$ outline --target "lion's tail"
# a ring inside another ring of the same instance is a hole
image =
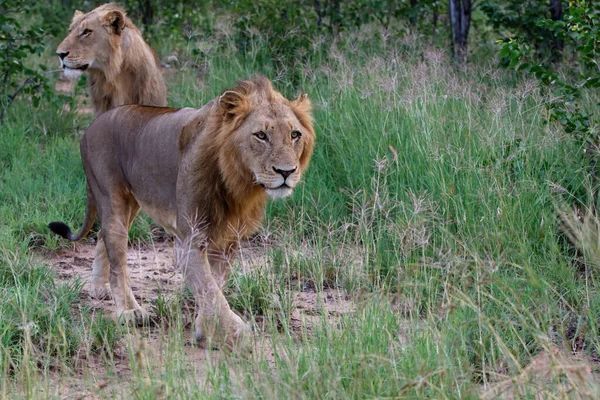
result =
[[[92,227],[97,214],[96,204],[90,189],[88,186],[87,193],[87,200],[84,223],[79,232],[75,235],[73,235],[69,226],[62,222],[51,222],[48,226],[50,230],[66,239],[73,241],[77,241],[86,236]]]

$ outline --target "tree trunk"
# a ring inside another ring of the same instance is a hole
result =
[[[563,15],[562,8],[562,4],[561,0],[551,0],[550,11],[552,20],[557,21],[562,19],[562,13]]]
[[[320,27],[322,23],[323,16],[321,4],[320,0],[314,0],[314,8],[316,13],[317,19],[317,27]]]
[[[564,43],[559,37],[555,37],[551,45],[551,58],[554,63],[560,60],[562,51],[564,48]],[[563,19],[563,13],[562,4],[561,0],[551,0],[550,7],[550,13],[552,21],[558,21]]]
[[[153,24],[154,20],[154,7],[151,0],[139,0],[139,7],[142,20],[145,30],[148,31],[149,27]]]
[[[449,0],[449,10],[451,27],[452,43],[454,58],[459,65],[464,65],[467,52],[467,41],[471,18],[471,0]]]
[[[416,26],[417,18],[417,9],[416,11],[417,4],[417,0],[409,0],[409,7],[410,5],[409,14],[409,23],[411,27],[415,27]],[[390,4],[392,3],[391,1]]]
[[[431,44],[434,45],[435,45],[436,33],[437,29],[438,17],[439,16],[437,7],[435,7],[433,11],[432,22],[432,35]]]
[[[332,27],[332,31],[336,36],[339,31],[339,28],[341,24],[340,0],[332,0],[330,14],[330,19]]]

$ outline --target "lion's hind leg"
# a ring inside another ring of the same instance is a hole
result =
[[[96,245],[96,254],[94,257],[94,262],[92,265],[92,275],[90,284],[92,297],[99,300],[110,298],[110,263],[102,235],[102,230],[98,234],[98,242]],[[130,230],[133,223],[139,212],[140,208],[133,206],[129,211],[129,221],[127,227],[127,233]]]
[[[92,267],[91,279],[90,283],[91,287],[90,293],[93,298],[100,299],[105,299],[110,298],[110,287],[109,283],[110,267],[110,262],[107,255],[104,241],[102,237],[102,230],[98,234],[98,241],[95,250],[95,256]]]
[[[102,211],[101,220],[102,236],[110,265],[109,279],[111,292],[116,304],[118,318],[123,322],[140,324],[148,320],[148,314],[137,302],[133,295],[130,284],[130,280],[127,268],[127,255],[128,231],[139,210],[139,206],[133,197],[120,199],[113,199],[109,208]]]
[[[92,266],[91,283],[91,296],[96,299],[107,299],[111,297],[110,284],[109,280],[110,274],[110,262],[106,250],[105,244],[102,235],[102,230],[98,234],[98,241],[95,250],[95,258]],[[134,208],[130,210],[128,219],[127,232],[130,229],[139,211],[139,206],[137,210]]]

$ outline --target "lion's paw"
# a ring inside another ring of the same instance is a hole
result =
[[[225,339],[227,348],[232,351],[243,354],[247,354],[252,353],[252,330],[250,326],[246,323],[242,321],[240,317],[233,313],[232,314],[240,321],[236,321],[235,325],[229,327],[229,329]]]
[[[137,326],[146,325],[150,320],[150,314],[145,310],[141,308],[137,309],[124,310],[118,313],[119,317],[118,318],[120,323],[125,324]]]
[[[223,314],[218,322],[204,319],[200,315],[196,318],[194,335],[196,342],[199,346],[204,348],[211,347],[233,351],[244,354],[252,352],[251,339],[251,328],[236,314],[231,311]]]
[[[110,299],[111,297],[111,292],[109,283],[105,283],[97,284],[93,282],[91,282],[90,296],[95,299],[99,300]]]

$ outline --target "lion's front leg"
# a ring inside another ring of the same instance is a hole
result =
[[[226,252],[214,249],[209,248],[207,251],[207,258],[210,265],[211,270],[213,277],[219,288],[223,291],[229,277],[231,268],[231,259],[230,252]]]
[[[224,345],[231,349],[246,349],[250,330],[240,317],[232,311],[222,292],[220,285],[214,278],[208,258],[206,249],[199,249],[193,248],[188,250],[186,255],[180,260],[182,263],[181,267],[187,285],[195,297],[198,309],[198,315],[195,322],[195,336],[197,341],[201,343],[207,341],[212,342],[219,346]]]

